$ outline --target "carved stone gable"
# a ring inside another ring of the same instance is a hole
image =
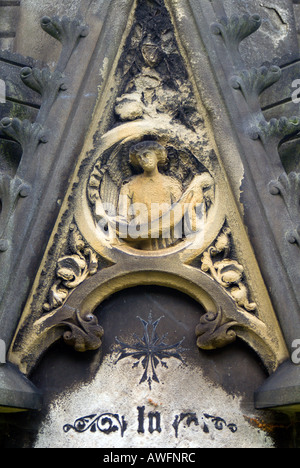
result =
[[[205,309],[206,315],[202,317],[195,333],[195,340],[200,348],[211,349],[222,347],[240,337],[255,349],[271,372],[284,359],[286,350],[248,239],[210,128],[209,120],[177,42],[169,15],[163,3],[146,3],[138,6],[124,49],[117,66],[118,88],[106,108],[106,131],[101,131],[98,124],[103,127],[100,108],[95,111],[93,122],[58,221],[43,260],[36,284],[28,303],[10,354],[12,360],[27,374],[45,350],[62,336],[68,344],[81,351],[99,349],[104,331],[93,314],[100,303],[114,292],[133,286],[152,284],[174,288],[195,298]]]

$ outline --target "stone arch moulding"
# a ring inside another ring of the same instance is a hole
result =
[[[66,343],[70,345],[80,352],[100,348],[105,331],[99,326],[96,317],[92,314],[103,301],[117,292],[132,287],[144,285],[153,285],[162,286],[181,291],[194,299],[205,308],[206,314],[202,316],[195,332],[195,338],[199,348],[208,350],[221,348],[235,341],[238,336],[257,352],[270,372],[274,371],[282,358],[283,349],[279,349],[281,343],[277,342],[278,346],[274,346],[274,336],[270,336],[270,329],[251,313],[246,313],[237,307],[234,300],[213,280],[200,272],[196,275],[194,269],[187,265],[177,264],[166,262],[165,267],[155,266],[149,261],[145,260],[143,265],[136,266],[134,262],[128,261],[127,270],[122,271],[119,267],[115,266],[100,272],[86,281],[74,291],[64,305],[55,313],[42,318],[35,323],[35,329],[31,331],[29,343],[24,340],[21,349],[12,350],[9,357],[12,362],[19,365],[21,371],[26,374],[30,372],[43,354],[52,344],[63,337]]]

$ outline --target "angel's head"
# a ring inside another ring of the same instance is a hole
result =
[[[165,166],[168,158],[167,152],[165,148],[157,142],[153,141],[145,141],[135,145],[131,148],[129,158],[130,162],[133,166],[137,168],[141,168],[145,171],[152,171],[158,167]]]

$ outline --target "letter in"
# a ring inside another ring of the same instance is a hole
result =
[[[162,429],[161,428],[161,416],[159,412],[149,412],[148,416],[149,420],[149,432],[152,434],[156,431],[160,433],[161,433]],[[155,428],[154,425],[154,420],[155,422]]]

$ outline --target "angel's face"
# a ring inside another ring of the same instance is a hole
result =
[[[142,152],[141,152],[138,157],[138,161],[142,169],[146,172],[152,172],[156,170],[157,169],[158,161],[157,156],[155,152],[151,150],[146,150]]]

